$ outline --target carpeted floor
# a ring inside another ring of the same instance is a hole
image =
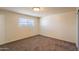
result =
[[[53,38],[46,37],[41,35],[37,35],[37,36],[32,37],[20,40],[13,42],[5,44],[0,46],[0,51],[76,51],[77,49],[76,50],[76,45],[72,43],[60,40]]]

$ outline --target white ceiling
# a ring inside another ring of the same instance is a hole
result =
[[[10,11],[19,13],[33,16],[40,17],[48,16],[48,15],[61,13],[65,12],[74,11],[77,9],[73,7],[40,7],[40,11],[35,11],[37,12],[33,11],[32,7],[1,7],[0,9],[2,9]]]

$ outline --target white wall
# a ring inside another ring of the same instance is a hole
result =
[[[5,19],[4,21],[5,17],[5,16],[0,14],[0,44],[5,43],[3,42],[7,39],[5,39],[6,35],[5,30]]]
[[[40,32],[41,34],[47,36],[59,39],[66,41],[67,41],[71,42],[76,43],[76,15],[75,11],[72,11],[70,12],[58,14],[53,15],[53,14],[49,16],[41,18],[40,23],[40,30],[41,28]]]
[[[26,38],[30,36],[37,35],[39,31],[38,28],[39,27],[38,22],[40,20],[36,17],[35,17],[24,15],[19,14],[11,12],[5,11],[0,10],[0,14],[5,16],[6,32],[6,40],[2,43],[0,44],[2,44],[13,41],[21,39]],[[34,27],[33,25],[32,29],[31,29],[27,27],[23,27],[25,28],[19,26],[18,22],[20,17],[24,17],[24,18],[33,20],[34,22]]]

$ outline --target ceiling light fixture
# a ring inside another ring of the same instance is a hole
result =
[[[36,11],[40,11],[40,7],[34,7],[33,10]]]

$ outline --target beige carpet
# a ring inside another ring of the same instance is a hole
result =
[[[41,35],[39,35],[29,38],[24,39],[13,42],[5,44],[0,46],[0,50],[3,51],[76,51],[77,49],[76,50],[76,45],[73,43],[68,42],[59,40],[58,39],[46,37]]]

